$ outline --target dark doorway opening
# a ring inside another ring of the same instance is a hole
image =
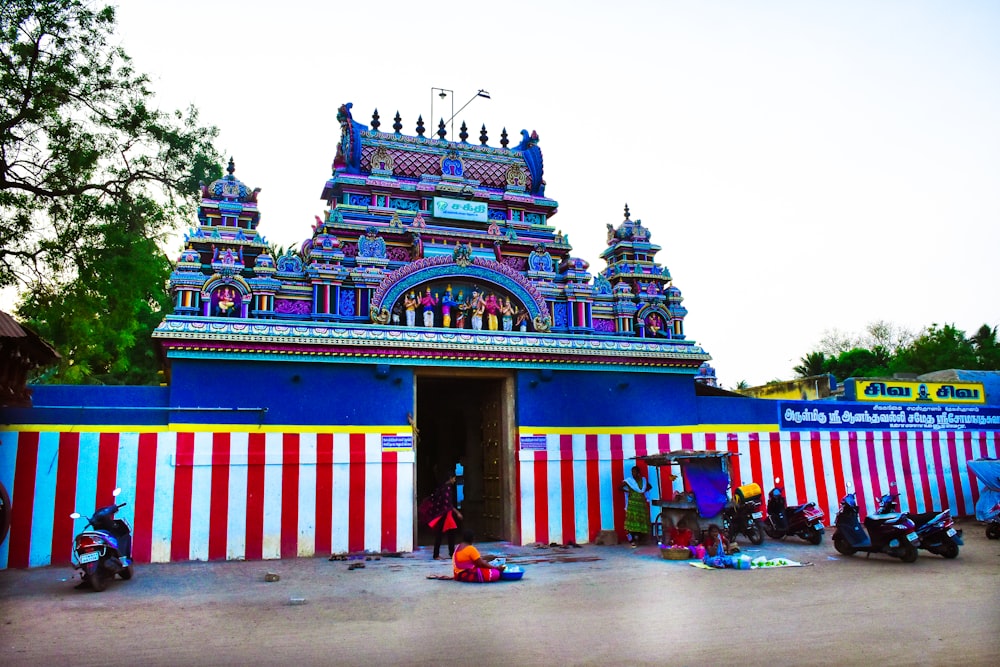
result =
[[[417,378],[416,412],[419,435],[416,458],[417,474],[416,486],[418,500],[426,498],[461,465],[462,475],[457,479],[456,494],[463,519],[456,539],[460,542],[462,529],[472,529],[478,541],[510,539],[506,525],[504,422],[505,418],[504,377],[455,377],[427,376]],[[434,537],[427,525],[419,523],[416,537],[416,545],[433,545]]]

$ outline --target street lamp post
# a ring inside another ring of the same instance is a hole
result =
[[[451,117],[445,122],[450,125],[450,135],[454,137],[454,122],[455,117],[477,98],[480,97],[487,99],[491,99],[490,93],[483,89],[479,89],[456,113],[454,109],[454,91],[447,89],[432,87],[431,110],[431,122],[433,125],[433,109],[435,92],[443,101],[450,92],[451,96],[451,108],[452,112]]]

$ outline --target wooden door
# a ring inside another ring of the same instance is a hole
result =
[[[483,510],[482,523],[483,539],[506,539],[504,532],[504,508],[502,450],[502,395],[500,382],[492,382],[485,394],[481,407],[481,432],[483,479]]]

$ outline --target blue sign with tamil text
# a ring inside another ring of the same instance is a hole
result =
[[[1000,407],[957,405],[868,404],[826,402],[790,402],[778,401],[779,427],[784,430],[1000,430]]]

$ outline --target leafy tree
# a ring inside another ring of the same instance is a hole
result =
[[[156,109],[147,76],[136,72],[124,50],[112,45],[115,9],[77,0],[5,0],[0,7],[0,286],[18,285],[25,296],[16,311],[63,352],[64,361],[53,381],[154,381],[156,366],[148,336],[167,304],[165,292],[170,263],[161,249],[165,237],[192,212],[198,183],[221,176],[220,159],[211,144],[218,131],[200,126],[195,109],[167,113]]]
[[[844,352],[835,358],[828,361],[827,372],[832,374],[837,378],[844,379],[850,377],[883,377],[890,374],[888,368],[891,358],[883,348],[878,347],[872,350],[861,348],[854,348]]]
[[[980,328],[970,339],[973,345],[978,362],[977,368],[984,370],[1000,370],[1000,343],[997,339],[997,327],[990,327],[984,323]]]
[[[801,378],[809,377],[823,374],[828,372],[827,367],[828,360],[823,351],[816,351],[808,354],[800,359],[800,364],[793,369],[797,376]]]
[[[908,372],[920,374],[947,369],[974,369],[978,367],[978,361],[973,343],[965,337],[965,333],[952,325],[945,325],[941,327],[933,323],[927,330],[897,355],[890,365],[892,372]]]

